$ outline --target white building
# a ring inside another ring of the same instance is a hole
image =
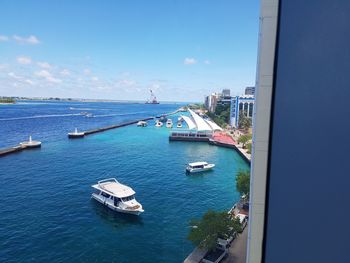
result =
[[[232,97],[231,101],[230,112],[230,123],[231,127],[233,127],[238,128],[239,118],[240,113],[242,110],[246,117],[251,118],[252,118],[253,114],[255,99],[253,95],[242,95],[244,96],[240,96]]]

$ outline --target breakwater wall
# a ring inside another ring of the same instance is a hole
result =
[[[22,151],[26,149],[30,149],[32,148],[20,145],[17,145],[12,147],[1,149],[0,150],[0,157],[1,157],[14,153]]]
[[[138,123],[140,121],[146,121],[154,119],[154,117],[150,117],[142,119],[127,122],[115,125],[108,126],[100,128],[90,130],[86,131],[84,131],[84,135],[88,135],[97,133],[109,130],[118,128],[127,126]]]

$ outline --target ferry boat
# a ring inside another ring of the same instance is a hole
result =
[[[168,119],[166,123],[166,127],[168,128],[172,128],[173,126],[173,124],[172,119]]]
[[[74,132],[72,132],[68,133],[68,137],[71,138],[79,138],[84,137],[85,133],[83,132],[78,132],[77,128],[76,127]]]
[[[180,122],[177,123],[177,128],[182,128],[182,123]]]
[[[215,164],[209,164],[206,162],[196,162],[192,163],[189,163],[186,168],[186,172],[191,173],[201,172],[210,170],[214,168],[215,166]]]
[[[92,198],[106,206],[111,209],[118,212],[130,214],[135,215],[139,215],[144,211],[142,205],[136,201],[135,196],[135,191],[131,188],[118,182],[115,178],[109,178],[107,179],[101,180],[96,184],[91,186],[98,191],[92,194]]]
[[[162,127],[163,125],[164,124],[160,121],[156,121],[156,122],[155,126],[158,127]]]
[[[33,141],[31,136],[29,136],[29,140],[24,142],[22,142],[19,144],[23,147],[30,148],[37,148],[41,147],[41,142],[39,141]]]
[[[145,127],[149,124],[145,121],[139,121],[137,124],[138,127]]]

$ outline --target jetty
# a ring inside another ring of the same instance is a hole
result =
[[[22,142],[19,144],[15,146],[7,148],[1,149],[0,150],[0,157],[1,157],[14,153],[22,151],[26,149],[40,148],[41,146],[41,142],[39,141],[33,141],[30,135],[29,140],[29,141]]]
[[[83,132],[85,136],[88,135],[98,133],[109,130],[123,127],[131,125],[136,124],[141,121],[146,121],[154,119],[154,117],[147,117],[147,118],[136,120],[131,121],[119,124],[108,126],[100,128],[90,130],[86,131]]]
[[[149,117],[126,122],[119,124],[94,129],[81,132],[82,133],[86,136],[92,134],[103,132],[109,130],[123,127],[139,123],[140,122],[144,122],[155,119],[155,118],[159,118],[162,116],[169,116],[175,114],[181,110],[179,109],[175,111],[170,113],[160,115],[153,117]],[[73,137],[68,137],[71,138]]]

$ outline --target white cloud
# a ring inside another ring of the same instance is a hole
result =
[[[63,69],[60,73],[61,75],[66,76],[70,75],[70,71],[67,69]]]
[[[9,40],[9,38],[8,37],[4,35],[0,35],[0,42],[4,42]]]
[[[17,57],[17,62],[21,64],[31,64],[32,61],[30,57]]]
[[[8,68],[8,64],[0,64],[0,70],[4,70],[4,69]]]
[[[211,64],[212,63],[208,60],[206,60],[203,62],[207,65]]]
[[[192,65],[197,63],[196,59],[192,58],[185,58],[184,60],[184,64],[187,65]]]
[[[137,83],[133,80],[125,79],[118,81],[117,85],[118,84],[125,87],[130,87],[135,85]]]
[[[35,45],[40,43],[40,42],[36,36],[32,35],[31,35],[28,37],[23,37],[16,35],[14,35],[13,38],[17,43],[22,44],[30,44]]]
[[[98,81],[100,79],[98,77],[94,76],[91,78],[93,81]]]
[[[91,70],[89,69],[84,69],[84,71],[83,71],[85,75],[87,75],[91,74]]]
[[[51,65],[47,62],[37,62],[37,65],[42,68],[47,69],[51,68]]]
[[[9,72],[8,75],[9,76],[12,78],[17,79],[21,79],[21,77],[17,75],[13,72]]]
[[[42,71],[38,71],[34,73],[37,77],[43,78],[47,80],[48,82],[55,83],[60,83],[63,81],[60,79],[54,78],[50,72],[46,70],[40,70]]]
[[[32,80],[28,79],[26,79],[25,82],[31,85],[34,85],[34,82]]]

